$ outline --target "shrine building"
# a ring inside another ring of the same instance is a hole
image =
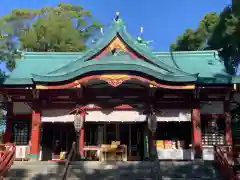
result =
[[[7,110],[6,123],[6,131],[4,137],[5,142],[15,143],[17,147],[16,158],[25,159],[34,159],[46,161],[64,159],[61,154],[68,153],[71,148],[73,142],[77,142],[77,147],[82,158],[89,160],[146,160],[155,154],[160,159],[193,160],[197,158],[213,160],[213,147],[219,145],[232,145],[230,105],[234,84],[239,80],[227,73],[225,66],[217,51],[165,52],[152,52],[148,42],[143,40],[142,33],[137,39],[129,34],[123,21],[118,14],[107,31],[85,52],[23,52],[21,59],[17,60],[15,69],[5,78],[1,82],[1,90]],[[101,155],[103,148],[108,155],[106,148],[121,146],[123,156]]]

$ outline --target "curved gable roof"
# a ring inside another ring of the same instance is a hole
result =
[[[28,52],[24,53],[24,58],[18,61],[15,69],[5,80],[4,84],[34,84],[34,81],[47,83],[48,82],[57,82],[74,79],[79,76],[83,76],[90,72],[113,71],[137,72],[151,76],[159,80],[174,82],[186,82],[227,84],[231,82],[232,76],[227,73],[224,65],[216,51],[204,51],[163,53],[157,52],[153,52],[147,47],[140,43],[128,33],[124,23],[120,18],[118,21],[114,21],[111,25],[108,32],[93,45],[90,49],[85,52],[80,53],[78,52],[64,52],[60,53],[56,52],[48,52],[44,53],[34,52]],[[136,58],[133,58],[124,52],[119,55],[115,56],[111,53],[105,54],[98,59],[95,58],[98,54],[109,47],[115,38],[119,38],[124,45],[131,51],[137,54]]]
[[[121,19],[113,22],[108,33],[101,38],[94,46],[87,51],[82,56],[75,60],[63,65],[62,67],[58,68],[47,74],[42,75],[35,73],[33,75],[33,79],[40,82],[49,82],[69,80],[69,78],[73,78],[81,75],[84,73],[88,73],[85,69],[89,69],[89,71],[109,70],[130,71],[137,71],[141,73],[152,74],[158,78],[158,73],[162,75],[162,79],[158,80],[170,81],[174,81],[178,82],[180,81],[184,82],[195,81],[197,80],[197,74],[191,73],[187,73],[177,67],[171,66],[161,61],[159,61],[158,57],[153,54],[147,47],[142,45],[137,41],[127,32],[126,27]],[[143,59],[139,58],[134,60],[126,56],[120,56],[118,59],[114,56],[109,57],[103,56],[100,63],[97,61],[92,59],[98,54],[110,45],[114,38],[118,38],[132,51],[142,57],[148,60],[147,64]],[[142,70],[144,69],[150,71],[156,71],[154,72],[149,72]],[[87,61],[91,60],[91,63]],[[76,74],[77,71],[80,74]]]

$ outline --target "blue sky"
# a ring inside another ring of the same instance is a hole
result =
[[[39,8],[45,6],[53,6],[61,2],[76,4],[78,4],[91,11],[96,18],[105,25],[107,25],[111,22],[117,11],[119,11],[121,16],[127,25],[129,31],[132,35],[137,36],[140,30],[140,26],[144,26],[144,38],[147,40],[154,40],[153,47],[155,51],[168,51],[170,43],[174,42],[177,36],[183,33],[186,28],[196,28],[199,22],[205,13],[214,11],[219,12],[227,5],[231,3],[231,0],[150,0],[146,1],[140,0],[141,1],[131,0],[117,0],[113,1],[107,0],[65,0],[61,1],[57,0],[12,0],[14,1],[6,0],[1,0],[0,9],[0,16],[8,13],[15,8]]]

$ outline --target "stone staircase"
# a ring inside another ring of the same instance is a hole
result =
[[[93,180],[118,180],[122,179],[127,180],[191,180],[220,180],[218,173],[214,167],[212,162],[200,161],[185,162],[181,161],[158,161],[152,162],[148,161],[142,162],[135,162],[131,161],[127,162],[102,162],[81,161],[77,162],[72,162],[69,169],[68,180]],[[64,168],[64,164],[62,164],[51,162],[41,162],[38,161],[34,162],[15,162],[5,179],[10,180],[61,180],[60,174],[62,173]]]

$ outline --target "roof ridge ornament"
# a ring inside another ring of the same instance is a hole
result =
[[[140,43],[142,43],[143,39],[143,30],[144,30],[142,26],[140,28],[140,34],[137,38],[137,41]]]
[[[103,27],[101,27],[100,30],[102,37],[104,34]]]
[[[140,28],[140,34],[137,38],[137,42],[142,45],[146,46],[150,46],[148,45],[150,44],[154,41],[150,40],[152,41],[144,41],[143,38],[143,34],[144,30],[142,26]]]
[[[124,25],[123,21],[120,17],[120,13],[118,12],[116,12],[116,17],[115,15],[114,21],[115,23],[120,25]]]
[[[116,13],[115,21],[117,22],[119,19],[120,14],[121,13],[117,12]]]

